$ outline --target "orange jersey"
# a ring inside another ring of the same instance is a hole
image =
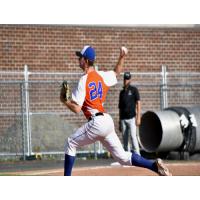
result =
[[[105,110],[103,106],[103,104],[106,98],[107,93],[109,89],[109,87],[117,83],[117,81],[116,76],[114,71],[103,72],[101,71],[93,71],[89,73],[81,77],[81,78],[76,89],[73,91],[72,96],[73,101],[75,101],[78,105],[82,106],[82,110],[87,119],[91,116],[98,112],[105,112]]]

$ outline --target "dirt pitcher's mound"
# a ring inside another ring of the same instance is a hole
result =
[[[136,167],[124,167],[121,166],[117,167],[107,167],[81,168],[75,168],[73,171],[72,175],[75,176],[157,176],[157,174],[147,169]],[[167,164],[167,165],[173,176],[200,176],[200,164],[199,162],[197,163],[179,163]]]
[[[91,168],[87,167],[89,168],[80,168],[74,169],[72,175],[75,176],[153,176],[157,175],[157,174],[147,169],[136,167],[97,167]]]
[[[73,168],[72,175],[73,176],[157,176],[157,174],[147,169],[143,168],[136,167],[112,166],[92,166],[90,167],[77,167]],[[200,176],[200,162],[189,162],[185,163],[168,163],[167,165],[173,176]],[[17,172],[5,172],[0,174],[1,175],[14,175],[43,176],[63,176],[63,173],[64,169],[62,168],[55,168],[53,169],[39,169],[32,171],[34,170],[24,170],[26,171],[21,170]]]

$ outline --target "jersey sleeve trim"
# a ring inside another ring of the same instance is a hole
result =
[[[113,71],[106,71],[108,72],[101,71],[97,71],[97,72],[101,77],[102,75],[102,77],[104,80],[105,84],[109,87],[114,85],[118,83],[117,82],[116,73]]]
[[[85,84],[86,86],[87,75],[85,75],[81,77],[76,88],[73,90],[72,95],[72,100],[76,102],[78,105],[82,107],[83,104],[85,99],[86,93],[86,89]]]

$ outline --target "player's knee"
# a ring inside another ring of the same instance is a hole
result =
[[[65,154],[67,154],[71,156],[75,156],[76,154],[76,147],[75,147],[71,138],[67,138],[65,142],[65,147],[64,151],[65,149]]]

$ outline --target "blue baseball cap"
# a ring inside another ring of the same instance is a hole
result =
[[[96,55],[95,52],[94,48],[91,48],[93,47],[86,45],[88,46],[84,46],[84,48],[80,51],[76,51],[76,56],[81,57],[83,57],[89,60],[90,61],[94,62],[95,60]]]

